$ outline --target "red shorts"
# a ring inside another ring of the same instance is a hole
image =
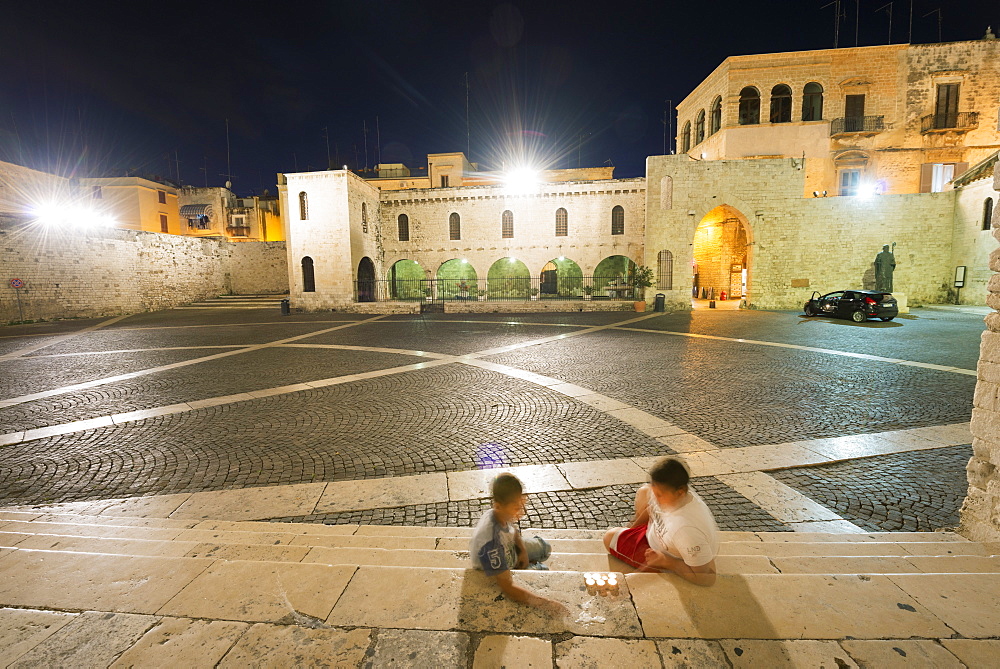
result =
[[[638,527],[622,529],[612,541],[609,550],[612,555],[636,568],[640,568],[646,562],[645,553],[650,546],[646,538],[646,524]]]

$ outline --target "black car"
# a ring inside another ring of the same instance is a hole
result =
[[[814,291],[811,298],[804,304],[804,312],[806,316],[829,316],[847,318],[851,318],[854,322],[861,323],[871,318],[878,318],[883,321],[890,321],[898,315],[898,307],[895,298],[889,293],[878,291],[856,290],[834,291],[824,295],[819,295],[818,291]]]

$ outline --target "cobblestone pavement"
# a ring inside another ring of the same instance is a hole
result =
[[[458,363],[405,354],[415,349],[459,356],[558,335],[574,336],[485,358],[585,387],[666,419],[716,445],[731,447],[967,421],[975,379],[966,375],[787,348],[614,329],[573,335],[588,327],[612,325],[636,318],[635,313],[499,314],[370,317],[337,313],[281,315],[264,310],[212,309],[142,313],[68,339],[54,338],[103,322],[91,320],[0,328],[0,355],[42,343],[51,343],[23,357],[0,360],[0,400],[193,359],[230,349],[144,350],[188,346],[242,346],[263,344],[343,325],[342,329],[298,340],[295,347],[272,347],[58,394],[0,409],[0,434],[320,379],[377,372],[419,362],[432,366],[244,401],[225,400],[214,406],[0,446],[0,505],[84,500],[468,470],[488,456],[510,466],[603,460],[669,453],[660,442],[582,401],[515,377]],[[844,328],[778,312],[700,312],[647,318],[628,327],[751,338],[952,365],[975,360],[982,317],[951,314],[902,322],[900,329]],[[628,519],[632,485],[537,494],[527,524],[550,527],[602,527]],[[781,529],[785,526],[715,478],[698,482],[725,527],[731,529]],[[455,524],[478,515],[480,502],[455,502],[373,511],[369,522]],[[951,479],[929,492],[931,506],[956,512],[966,484]],[[401,353],[315,348],[310,345],[398,348]],[[901,482],[888,487],[886,500],[913,488]],[[355,520],[356,514],[340,514],[325,521]],[[806,327],[835,334],[801,335]],[[851,464],[863,469],[878,458]],[[920,455],[934,460],[940,450]]]
[[[877,457],[822,466],[791,469],[771,473],[775,478],[834,510],[846,519],[869,531],[932,531],[942,528],[953,528],[960,522],[958,513],[965,495],[966,483],[966,466],[973,453],[970,445]]]
[[[530,495],[526,516],[519,522],[522,527],[560,529],[596,529],[629,525],[633,518],[633,501],[638,485],[616,485],[592,489],[555,493],[539,493]],[[473,525],[490,505],[489,500],[471,500],[351,512],[276,518],[270,519],[277,522],[301,522],[337,524],[418,525],[460,527]],[[775,519],[728,486],[713,477],[696,477],[691,481],[694,488],[711,509],[720,529],[739,531],[788,531],[788,527]]]

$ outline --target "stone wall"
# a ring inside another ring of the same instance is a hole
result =
[[[201,240],[166,234],[116,229],[97,229],[68,232],[27,224],[9,218],[0,221],[0,267],[4,268],[0,290],[0,322],[79,317],[95,317],[164,309],[221,294],[282,293],[287,291],[286,251],[283,242],[233,244],[218,240]],[[20,292],[20,311],[16,291],[8,285],[11,278],[21,279],[26,285]]]
[[[968,494],[961,512],[961,532],[970,539],[981,541],[1000,541],[1000,312],[1000,248],[994,248],[990,256],[990,269],[995,272],[989,282],[986,303],[995,310],[985,318],[987,331],[983,333],[971,428],[973,436],[973,456],[967,467],[969,485]],[[1000,164],[995,168],[993,189],[1000,190]],[[994,225],[993,237],[1000,242],[1000,227]]]

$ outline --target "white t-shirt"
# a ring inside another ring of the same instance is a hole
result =
[[[647,500],[649,515],[646,537],[651,548],[655,550],[683,560],[686,564],[693,567],[705,565],[717,556],[719,549],[719,541],[718,528],[709,508],[690,486],[681,506],[671,509],[663,509],[659,506],[653,493],[647,487]]]

